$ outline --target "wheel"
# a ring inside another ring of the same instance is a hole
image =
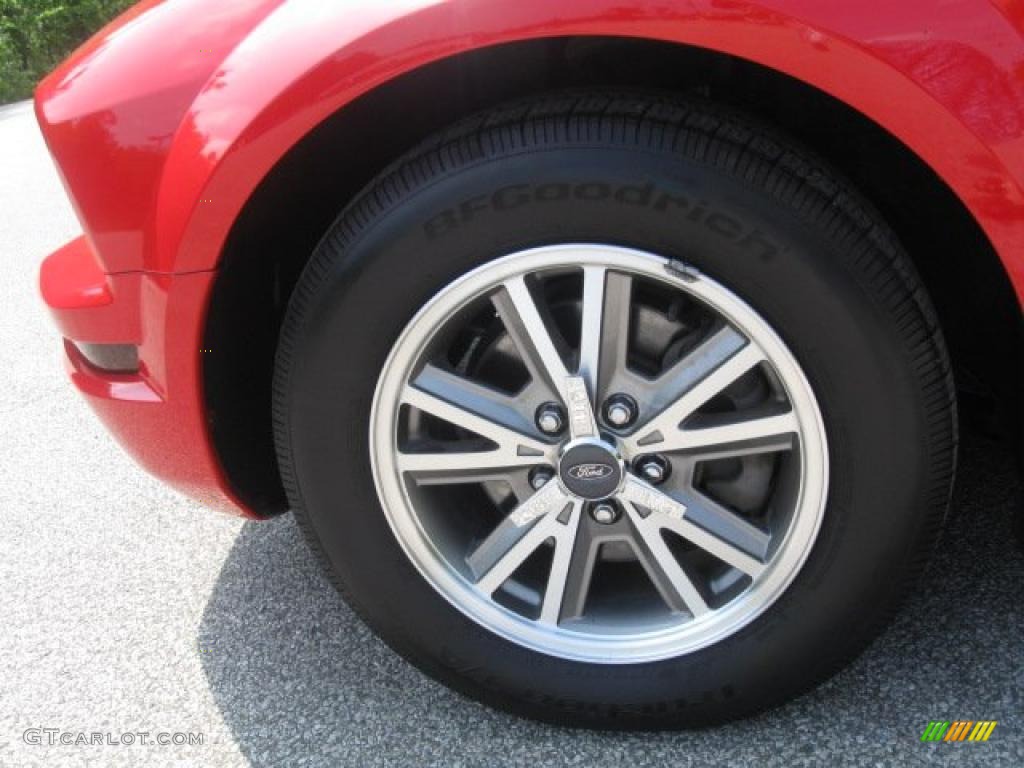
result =
[[[826,678],[863,649],[897,608],[939,532],[950,494],[955,449],[954,398],[946,355],[932,310],[907,258],[879,216],[823,163],[755,121],[710,105],[649,94],[560,94],[499,108],[435,137],[384,172],[345,210],[315,252],[291,298],[278,350],[274,415],[280,468],[297,519],[346,599],[391,646],[433,677],[489,704],[548,721],[596,727],[665,728],[722,722],[781,703]]]

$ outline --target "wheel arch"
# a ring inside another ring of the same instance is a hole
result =
[[[1019,305],[1007,271],[992,242],[966,203],[922,156],[878,122],[831,93],[773,67],[698,46],[638,37],[574,35],[528,39],[467,50],[418,66],[371,89],[321,121],[287,149],[244,202],[220,250],[219,273],[210,298],[203,348],[216,351],[202,357],[204,394],[213,443],[233,488],[252,509],[266,515],[285,509],[271,434],[270,383],[278,332],[290,292],[317,241],[346,203],[387,164],[431,133],[464,116],[506,100],[560,88],[593,87],[658,88],[732,103],[790,132],[844,172],[882,212],[913,257],[935,302],[952,351],[961,393],[975,395],[984,413],[993,401],[1017,407],[1021,371],[1012,359],[991,354],[999,334],[1020,334]],[[1013,199],[1020,192],[1001,168],[980,173],[1003,175],[1004,193]],[[921,210],[931,211],[930,219],[922,220]]]

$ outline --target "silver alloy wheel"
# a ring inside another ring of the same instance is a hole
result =
[[[440,594],[472,620],[518,644],[557,657],[600,663],[628,663],[670,658],[713,644],[745,627],[773,603],[796,576],[812,548],[824,511],[829,479],[824,425],[810,386],[789,350],[763,319],[738,296],[692,268],[640,251],[606,245],[574,244],[531,249],[494,260],[457,279],[432,298],[406,326],[381,372],[371,413],[370,448],[374,481],[390,525],[409,559]],[[554,407],[565,414],[561,434],[538,426]]]

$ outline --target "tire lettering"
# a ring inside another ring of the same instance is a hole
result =
[[[424,223],[424,232],[428,239],[433,240],[485,216],[490,212],[499,213],[515,210],[530,204],[538,204],[574,199],[586,202],[614,201],[621,204],[645,208],[668,215],[679,216],[704,228],[716,236],[734,243],[738,247],[762,260],[770,260],[783,251],[766,234],[757,229],[747,230],[742,222],[724,213],[715,211],[707,200],[693,201],[681,193],[658,190],[654,182],[616,187],[606,182],[593,180],[575,183],[549,182],[537,186],[525,183],[514,184],[499,188],[490,195],[480,195],[464,200],[456,206],[439,212]]]

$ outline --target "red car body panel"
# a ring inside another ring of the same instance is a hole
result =
[[[73,378],[124,444],[147,468],[204,502],[235,511],[246,511],[230,491],[208,438],[201,388],[201,338],[210,288],[228,233],[255,187],[285,154],[314,127],[364,93],[417,67],[460,53],[506,42],[557,36],[625,36],[674,42],[728,53],[792,76],[844,102],[885,128],[929,165],[960,198],[992,242],[1022,303],[1024,287],[1024,9],[1011,0],[982,0],[822,3],[815,0],[689,0],[664,4],[634,0],[427,0],[327,3],[312,0],[171,0],[143,3],[97,35],[45,81],[37,92],[37,114],[87,235],[51,257],[40,278],[44,295],[69,340],[140,344],[139,374],[113,376],[94,369],[69,346]]]

